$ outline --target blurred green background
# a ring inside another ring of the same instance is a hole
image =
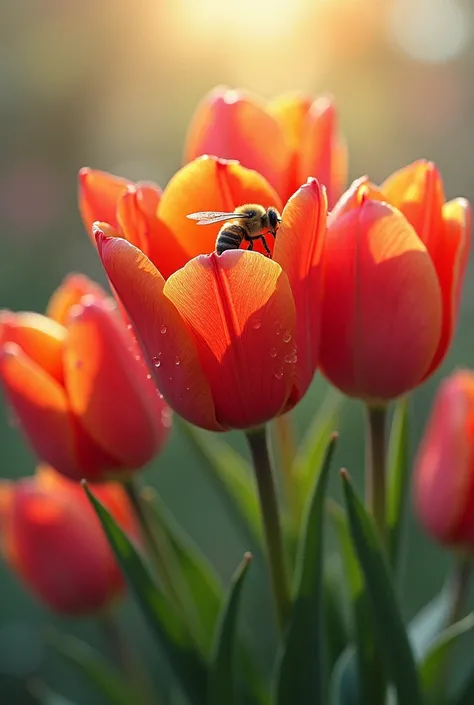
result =
[[[367,172],[376,183],[396,169],[421,156],[435,160],[444,175],[447,196],[474,198],[474,2],[467,0],[137,0],[133,3],[116,0],[0,0],[0,305],[6,308],[42,311],[52,291],[69,271],[81,271],[104,282],[97,257],[80,222],[76,200],[76,179],[79,168],[86,165],[137,179],[151,179],[163,185],[180,164],[187,123],[199,99],[217,83],[246,88],[267,97],[289,90],[332,93],[336,98],[350,153],[350,180]],[[33,702],[27,682],[38,676],[79,705],[101,703],[78,676],[65,668],[42,646],[41,631],[51,623],[107,649],[95,620],[61,622],[34,601],[4,565],[0,563],[0,704],[26,705]],[[181,522],[211,558],[226,582],[247,546],[243,544],[216,493],[183,436],[176,429],[166,451],[146,473]],[[408,618],[440,588],[450,557],[421,535],[412,516],[402,602]],[[474,298],[471,263],[466,279],[457,337],[440,372],[414,395],[413,446],[420,436],[437,383],[455,366],[474,364]],[[1,475],[14,478],[33,472],[34,461],[2,405],[0,423]],[[352,402],[345,405],[337,461],[361,479],[363,443],[361,406]],[[252,622],[268,663],[271,657],[271,636],[264,635],[270,616],[268,588],[257,565],[244,609],[247,622]],[[161,666],[150,652],[147,634],[135,607],[127,602],[119,616],[127,635],[137,642],[144,658],[149,658],[159,684]],[[325,383],[319,378],[293,416],[299,436],[325,396]],[[230,442],[241,445],[240,436],[229,434]]]

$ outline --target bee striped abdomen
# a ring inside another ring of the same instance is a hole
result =
[[[228,250],[238,249],[243,240],[246,236],[246,230],[240,225],[233,223],[229,223],[222,228],[216,240],[216,253],[219,255]]]

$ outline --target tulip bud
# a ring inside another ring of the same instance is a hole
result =
[[[11,567],[38,598],[56,612],[71,615],[81,615],[99,611],[123,591],[124,585],[119,569],[98,520],[81,487],[58,474],[51,467],[41,466],[35,475],[15,482],[0,482],[0,547],[5,558]],[[94,486],[94,492],[109,510],[125,531],[132,537],[137,534],[130,507],[122,488],[112,485]]]
[[[134,338],[108,297],[84,277],[73,276],[68,279],[54,295],[48,310],[57,320],[36,314],[5,312],[0,321],[0,375],[7,399],[14,409],[20,424],[39,459],[52,465],[60,472],[72,479],[86,478],[94,482],[126,475],[148,463],[161,448],[167,438],[170,422],[168,407],[157,392]]]
[[[435,539],[446,544],[472,550],[474,543],[474,514],[473,510],[474,468],[474,372],[467,370],[459,370],[443,381],[437,393],[431,413],[417,456],[415,465],[413,491],[416,513],[425,530]]]

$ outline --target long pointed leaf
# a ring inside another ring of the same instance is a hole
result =
[[[450,585],[448,582],[442,589],[437,596],[422,608],[409,624],[408,630],[411,644],[416,660],[420,661],[424,659],[426,654],[441,632],[447,627],[451,609],[451,594]]]
[[[179,574],[175,579],[180,581],[186,591],[187,602],[193,610],[193,622],[197,625],[193,631],[202,647],[205,657],[209,657],[215,626],[220,610],[224,595],[223,588],[211,564],[204,555],[199,548],[181,527],[168,510],[156,492],[149,487],[143,493],[143,497],[149,508],[153,520],[158,526],[158,530],[164,534],[172,551]]]
[[[447,628],[438,638],[429,650],[420,666],[420,672],[425,698],[425,705],[439,705],[446,702],[451,702],[455,699],[451,692],[449,698],[443,697],[448,691],[450,668],[455,652],[459,647],[465,653],[469,654],[469,668],[464,669],[463,678],[456,683],[456,694],[458,698],[468,684],[469,676],[472,672],[472,659],[474,636],[474,612],[463,619]]]
[[[33,697],[42,705],[76,705],[75,703],[49,688],[44,682],[38,679],[34,679],[28,684],[28,688]]]
[[[130,685],[123,676],[114,670],[101,654],[84,642],[72,636],[63,634],[57,634],[48,631],[46,638],[49,645],[63,658],[84,674],[87,679],[103,696],[110,705],[129,705],[134,701],[139,702],[139,695]]]
[[[236,705],[236,689],[234,673],[234,658],[236,649],[237,633],[236,627],[242,589],[249,564],[252,558],[251,554],[246,554],[233,579],[232,584],[226,603],[223,608],[216,631],[213,653],[212,663],[209,674],[208,705]]]
[[[422,705],[421,689],[413,655],[397,602],[393,586],[393,580],[371,518],[356,495],[346,473],[342,473],[344,493],[352,539],[363,573],[373,615],[374,626],[379,649],[384,658],[389,675],[397,692],[399,703],[414,705]]]
[[[330,705],[363,705],[360,697],[357,670],[357,662],[355,650],[353,646],[348,646],[340,656],[333,671],[330,683],[329,700]],[[371,701],[364,701],[368,703]]]
[[[229,512],[245,539],[257,548],[261,548],[263,539],[258,498],[250,466],[242,456],[231,448],[228,444],[204,432],[189,424],[182,422],[180,426],[185,432],[198,454],[204,461],[203,465],[227,506]]]
[[[364,584],[364,579],[353,544],[346,516],[342,507],[332,500],[328,500],[329,515],[332,521],[344,565],[346,582],[351,606],[354,632],[355,652],[354,656],[356,664],[354,666],[354,659],[342,661],[339,665],[340,678],[343,686],[347,681],[351,683],[353,688],[357,691],[357,698],[355,702],[366,703],[379,702],[385,688],[383,671],[380,666],[378,650],[375,643],[372,614]],[[348,673],[344,673],[344,669],[348,669]]]
[[[173,606],[153,580],[143,559],[130,540],[118,525],[104,506],[85,484],[85,491],[101,523],[106,536],[127,579],[131,590],[139,603],[149,626],[152,630],[178,681],[185,690],[190,701],[196,705],[202,705],[205,699],[206,687],[206,669],[193,643],[188,630]]]
[[[315,483],[311,501],[306,515],[298,552],[295,582],[295,591],[289,625],[280,656],[277,673],[276,688],[277,694],[276,701],[278,705],[312,705],[325,702],[325,679],[326,669],[325,654],[324,615],[323,611],[324,595],[323,572],[323,536],[325,497],[331,462],[336,442],[335,434],[326,449],[322,470]]]
[[[388,546],[390,562],[395,571],[399,568],[400,558],[399,554],[404,521],[407,490],[409,479],[409,417],[408,398],[398,401],[395,409],[390,436],[388,455],[388,479],[387,502]]]

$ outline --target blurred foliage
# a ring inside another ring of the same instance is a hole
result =
[[[20,0],[0,0],[0,231],[2,254],[0,261],[0,302],[5,308],[43,310],[51,292],[68,271],[81,271],[104,282],[98,260],[81,225],[76,204],[76,174],[84,164],[138,179],[151,179],[163,185],[180,164],[187,122],[198,100],[218,83],[247,88],[268,97],[286,90],[333,93],[337,101],[349,146],[351,179],[367,172],[376,183],[397,168],[419,157],[433,158],[443,173],[447,195],[474,198],[474,83],[473,1],[469,0],[295,0],[139,0],[132,4],[115,0]],[[61,622],[34,602],[4,566],[0,564],[0,702],[27,705],[34,702],[29,683],[38,678],[79,704],[100,705],[83,681],[43,646],[42,629]],[[186,435],[177,427],[164,454],[146,471],[146,480],[157,487],[167,506],[213,562],[226,585],[246,546]],[[421,536],[410,515],[410,540],[403,581],[403,607],[408,618],[440,587],[450,557]],[[419,438],[436,383],[456,365],[473,365],[474,331],[472,324],[474,289],[471,263],[465,286],[457,338],[440,372],[413,397],[411,449]],[[243,595],[243,614],[261,642],[260,647],[270,664],[270,602],[262,568],[257,561],[247,580],[255,586]],[[334,466],[345,465],[360,484],[363,447],[361,408],[356,403],[345,405]],[[34,462],[3,406],[0,421],[3,477],[15,477],[31,473]],[[119,617],[126,634],[138,643],[143,659],[153,658],[141,617],[130,601],[124,605]],[[293,417],[300,436],[322,400],[326,385],[319,377]],[[92,620],[60,625],[69,632],[85,638],[105,654],[108,648],[98,625]],[[158,685],[163,664],[151,663]],[[243,449],[241,437],[230,434],[230,442]],[[330,482],[336,495],[337,478]]]

